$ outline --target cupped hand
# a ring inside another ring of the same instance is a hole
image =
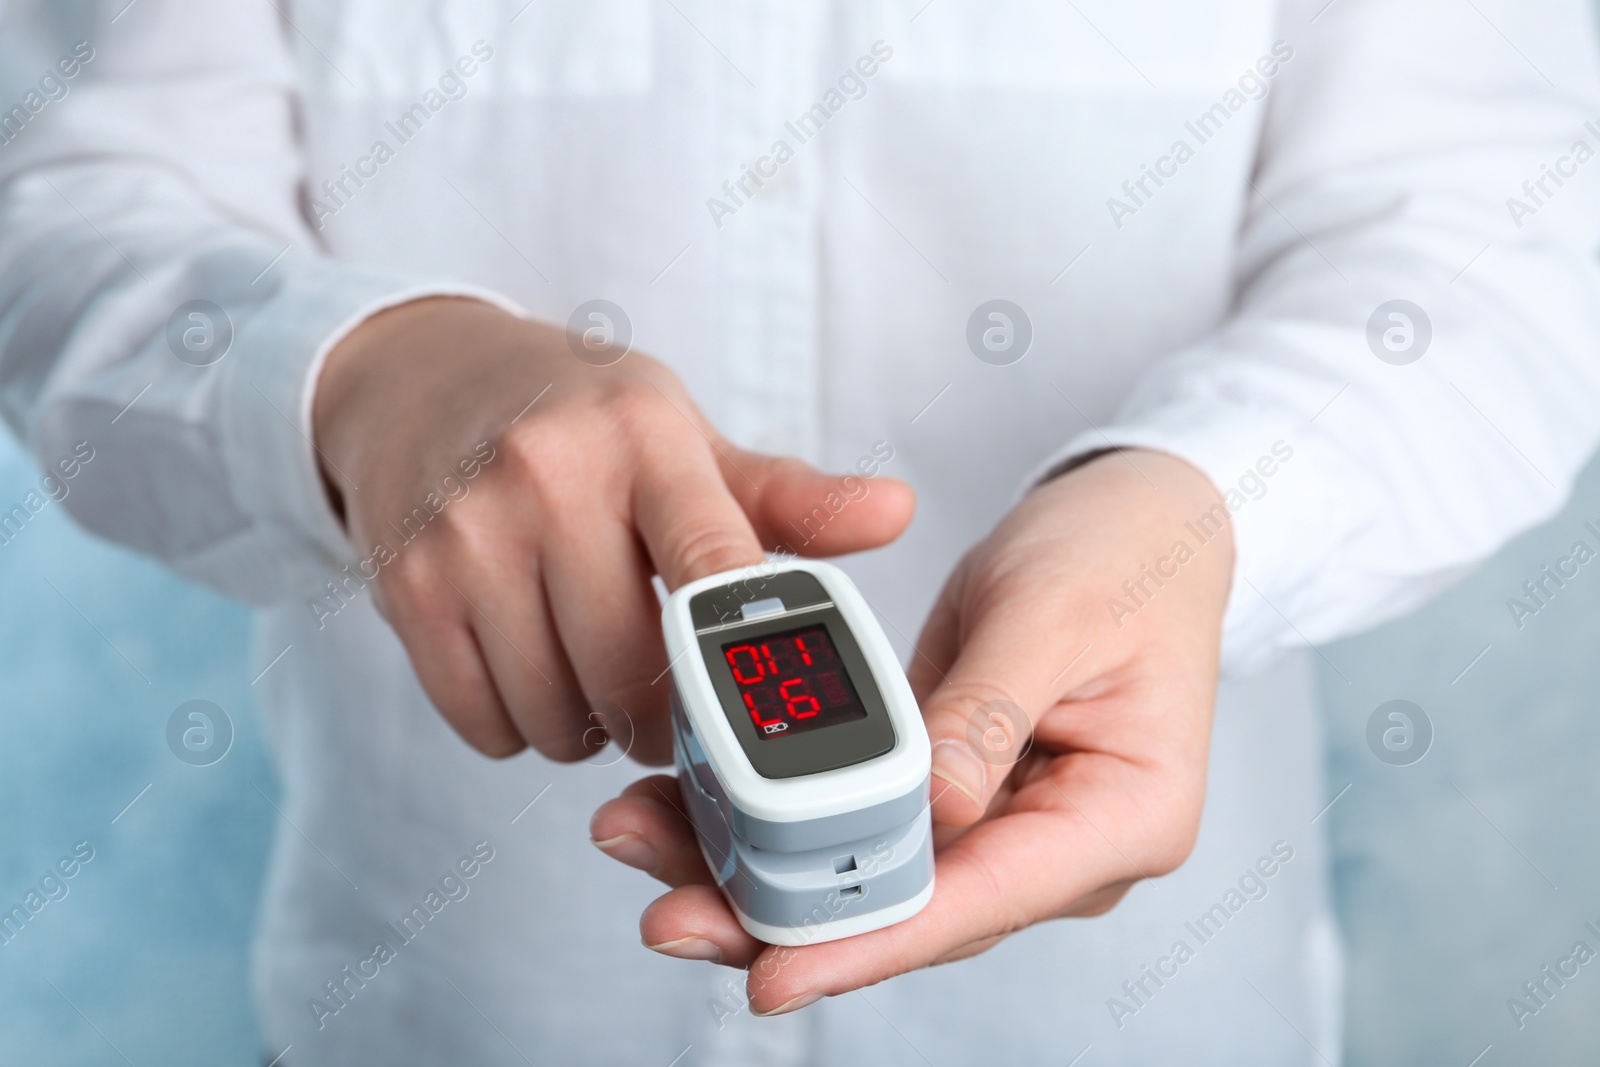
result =
[[[720,895],[681,813],[675,778],[656,776],[637,783],[596,812],[590,832],[601,849],[675,887],[645,910],[640,927],[645,945],[666,954],[748,968],[750,1005],[757,1014],[781,1013],[915,969],[975,954],[1035,922],[1106,912],[1140,879],[1171,872],[1193,846],[1203,803],[1222,620],[1233,568],[1232,532],[1218,493],[1199,471],[1168,454],[1130,450],[1108,453],[1035,489],[956,567],[924,627],[909,673],[934,745],[935,894],[923,912],[898,925],[839,941],[792,948],[766,945],[744,932]]]
[[[314,434],[325,482],[362,560],[351,572],[372,583],[379,608],[401,638],[423,688],[451,726],[469,743],[491,756],[507,756],[531,745],[551,758],[571,760],[593,753],[609,732],[646,763],[670,759],[665,656],[651,575],[660,574],[670,588],[709,574],[762,561],[764,549],[787,547],[812,556],[854,551],[889,542],[905,528],[915,504],[909,488],[893,479],[828,476],[797,460],[748,452],[720,438],[667,367],[634,351],[608,366],[590,365],[564,331],[473,300],[440,298],[410,302],[370,318],[335,346],[319,378],[313,408]],[[348,580],[334,606],[360,593],[362,583]]]

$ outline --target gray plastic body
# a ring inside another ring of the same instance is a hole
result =
[[[917,788],[887,802],[826,818],[790,823],[758,819],[736,808],[722,788],[688,724],[675,686],[671,696],[676,759],[683,797],[707,862],[744,924],[795,932],[780,943],[800,944],[831,939],[827,925],[853,919],[843,927],[871,929],[871,913],[899,910],[928,891],[934,876],[927,779]],[[773,930],[751,932],[774,941]]]

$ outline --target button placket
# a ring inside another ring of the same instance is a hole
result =
[[[721,109],[716,171],[733,187],[714,191],[733,211],[712,225],[720,252],[719,295],[727,406],[725,429],[738,442],[763,451],[818,456],[818,229],[814,218],[818,146],[798,143],[785,124],[806,107],[813,84],[824,16],[811,6],[776,3],[725,8],[724,35],[735,49],[719,86]],[[754,87],[731,66],[737,64]]]

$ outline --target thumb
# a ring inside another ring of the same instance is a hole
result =
[[[1055,643],[1021,627],[992,623],[968,634],[943,679],[922,704],[932,750],[933,819],[941,824],[962,826],[978,822],[1016,764],[1030,751],[1034,723],[1052,705],[1051,678],[1043,666],[1051,661],[1041,646]]]
[[[825,473],[801,460],[746,451],[726,444],[721,447],[728,487],[744,509],[760,540],[770,548],[787,547],[802,556],[832,556],[878,547],[896,539],[908,526],[916,509],[915,492],[900,479],[854,474],[837,475]]]

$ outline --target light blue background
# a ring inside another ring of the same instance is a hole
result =
[[[1477,574],[1410,618],[1323,650],[1319,679],[1330,741],[1329,791],[1352,786],[1323,819],[1331,824],[1339,912],[1349,953],[1348,1036],[1350,1064],[1466,1064],[1492,1044],[1479,1066],[1600,1064],[1600,958],[1590,963],[1518,1031],[1506,1002],[1547,963],[1553,968],[1579,938],[1600,952],[1600,938],[1583,930],[1585,920],[1600,928],[1600,598],[1600,558],[1590,562],[1519,630],[1506,602],[1580,540],[1600,551],[1600,538],[1583,528],[1587,520],[1600,529],[1600,462],[1586,471],[1566,511],[1507,547]],[[1366,748],[1366,722],[1377,705],[1398,697],[1421,705],[1436,729],[1432,750],[1412,767],[1385,766]]]
[[[72,879],[65,899],[47,904],[0,953],[0,1064],[123,1064],[115,1048],[140,1067],[259,1062],[247,988],[246,950],[273,821],[278,788],[264,753],[249,681],[261,667],[249,663],[249,615],[243,608],[172,577],[155,564],[86,535],[52,502],[0,550],[0,706],[6,742],[0,750],[0,908],[8,911],[77,840],[90,841],[96,856]],[[198,697],[226,709],[236,729],[232,751],[212,767],[191,767],[174,758],[165,741],[166,719],[179,704]],[[38,486],[38,472],[4,433],[0,435],[0,512]],[[112,819],[148,784],[151,788],[113,826]]]

